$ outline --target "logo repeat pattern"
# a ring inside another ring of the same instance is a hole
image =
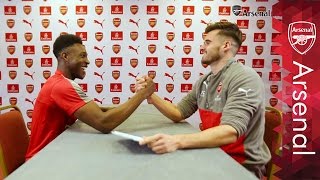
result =
[[[236,57],[239,62],[254,68],[266,84],[267,97],[266,102],[274,107],[282,105],[274,96],[281,86],[281,72],[271,72],[274,62],[281,64],[281,57],[272,50],[277,46],[271,39],[277,34],[270,29],[272,21],[271,17],[250,17],[233,14],[234,2],[229,0],[211,1],[213,0],[192,1],[185,0],[178,2],[173,0],[167,1],[130,1],[123,3],[116,0],[106,1],[93,0],[89,1],[66,1],[56,2],[37,0],[21,0],[21,4],[10,1],[2,1],[0,13],[1,34],[0,39],[2,46],[0,53],[1,58],[0,65],[0,83],[1,87],[0,94],[0,105],[11,104],[17,104],[24,113],[26,122],[31,122],[33,104],[42,85],[55,72],[57,63],[52,52],[52,45],[55,38],[60,34],[69,33],[75,34],[81,37],[89,54],[90,63],[85,80],[76,80],[86,93],[99,104],[118,104],[122,103],[132,96],[134,91],[133,86],[136,77],[142,75],[148,75],[153,78],[156,83],[158,95],[170,102],[176,103],[192,88],[192,84],[202,75],[210,71],[200,62],[203,51],[199,48],[203,42],[204,30],[207,24],[218,21],[228,21],[237,23],[244,33],[243,44]],[[249,2],[243,1],[242,10],[251,11],[264,11],[271,10],[273,3],[266,1]]]

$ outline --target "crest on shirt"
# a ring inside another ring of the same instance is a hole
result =
[[[220,81],[216,90],[217,96],[215,97],[215,101],[221,101],[221,97],[220,96],[222,88],[222,82]]]

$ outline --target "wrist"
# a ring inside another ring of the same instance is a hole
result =
[[[185,148],[183,144],[183,135],[174,135],[174,136],[176,140],[176,142],[178,149],[184,149]]]

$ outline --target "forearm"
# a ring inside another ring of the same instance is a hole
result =
[[[116,108],[114,107],[100,107],[100,109],[104,112],[105,112],[109,110]]]
[[[152,94],[150,98],[151,98],[152,104],[164,115],[168,118],[175,122],[179,122],[179,121],[183,120],[182,116],[180,112],[177,108],[176,105],[173,104],[160,98],[160,97],[155,94]]]
[[[199,132],[200,133],[175,135],[178,141],[179,145],[179,149],[196,148],[205,148],[218,147],[236,142],[237,138],[237,131],[232,127],[228,125],[223,125],[215,127]]]
[[[105,112],[103,118],[102,123],[104,127],[105,128],[109,131],[113,130],[115,128],[127,119],[137,108],[145,99],[145,98],[141,93],[137,93],[127,101],[124,103],[120,105]]]

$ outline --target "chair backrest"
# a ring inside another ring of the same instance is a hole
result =
[[[266,107],[265,116],[265,129],[264,140],[268,147],[270,151],[272,156],[273,156],[280,153],[279,151],[281,147],[282,140],[281,139],[281,133],[274,131],[274,129],[282,124],[282,112],[275,108],[271,107]],[[267,179],[272,179],[272,175],[274,174],[274,166],[271,160],[270,161],[266,166],[267,174]]]
[[[19,109],[15,106],[6,106],[4,107],[0,107],[0,111],[7,109],[11,109],[13,110],[0,114],[0,168],[3,176],[5,177],[8,175],[25,162],[25,155],[28,147],[29,141],[29,136],[21,113]]]

